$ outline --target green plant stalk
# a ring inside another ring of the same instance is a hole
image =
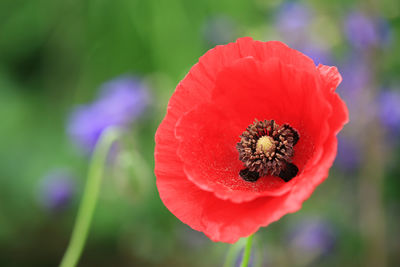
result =
[[[243,255],[242,263],[241,263],[240,267],[247,267],[250,259],[251,253],[252,241],[254,234],[252,234],[247,238],[246,245]]]
[[[82,199],[79,208],[77,217],[75,223],[70,242],[61,262],[59,267],[75,267],[77,264],[81,255],[86,241],[98,198],[100,188],[108,153],[112,145],[119,137],[119,131],[114,128],[107,128],[102,134],[95,148],[89,167],[87,180]]]
[[[241,251],[241,250],[244,246],[245,241],[244,239],[240,239],[239,241],[234,244],[230,245],[227,254],[223,267],[230,267],[234,266],[236,257]]]

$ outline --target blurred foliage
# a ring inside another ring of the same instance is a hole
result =
[[[86,176],[88,157],[73,145],[66,131],[69,114],[77,105],[92,102],[101,84],[120,75],[131,74],[141,77],[149,87],[152,98],[151,106],[143,116],[133,124],[124,141],[123,152],[129,163],[110,165],[102,189],[89,239],[79,266],[222,266],[229,245],[210,242],[203,234],[195,232],[175,218],[162,204],[157,193],[153,171],[154,133],[165,113],[168,100],[178,82],[203,53],[215,45],[230,42],[241,36],[249,36],[263,41],[278,39],[291,43],[282,36],[275,21],[282,6],[288,3],[281,0],[230,1],[136,0],[48,1],[2,0],[0,4],[0,113],[2,117],[0,130],[0,266],[54,266],[58,264],[67,246]],[[363,168],[368,164],[364,158],[356,171],[346,172],[335,166],[326,182],[319,187],[300,212],[288,216],[266,228],[260,230],[256,237],[257,252],[263,260],[261,266],[365,266],[375,242],[363,233],[371,230],[384,239],[384,251],[382,266],[399,266],[399,227],[400,212],[399,177],[400,171],[398,142],[386,143],[381,140],[369,140],[369,133],[363,128],[353,130],[355,126],[350,123],[345,130],[362,136],[369,142],[381,142],[384,147],[384,160],[378,168],[384,169],[382,184],[366,181],[377,198],[366,198],[362,191]],[[311,8],[316,20],[306,28],[312,35],[308,43],[318,43],[328,48],[338,66],[354,53],[343,30],[345,18],[351,11],[358,10],[385,20],[391,32],[390,45],[366,51],[375,79],[372,90],[375,96],[381,88],[393,86],[399,90],[400,47],[400,2],[396,0],[370,1],[310,1],[298,2]],[[329,220],[335,230],[336,242],[332,250],[309,262],[300,261],[289,250],[287,232],[302,219],[316,216]],[[46,173],[57,168],[68,168],[75,176],[76,191],[68,207],[60,211],[48,211],[40,202],[40,184]],[[382,210],[378,223],[364,229],[359,222],[366,205]]]

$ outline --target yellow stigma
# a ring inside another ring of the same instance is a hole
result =
[[[268,153],[274,151],[275,149],[275,144],[273,138],[269,136],[262,136],[262,137],[258,139],[256,146],[256,150],[259,151],[263,151],[264,153]]]

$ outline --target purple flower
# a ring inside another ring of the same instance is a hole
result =
[[[276,23],[278,27],[282,32],[287,33],[295,32],[300,30],[304,30],[309,24],[311,20],[312,16],[310,9],[306,6],[302,4],[294,2],[287,2],[282,4],[279,11],[278,10],[278,15],[276,19]]]
[[[100,135],[107,127],[112,126],[124,127],[127,126],[140,116],[148,105],[150,100],[148,90],[140,81],[132,77],[124,76],[113,80],[103,85],[98,99],[91,104],[78,107],[73,111],[69,119],[68,128],[68,132],[74,142],[85,151],[92,151]]]
[[[286,42],[292,43],[297,43],[304,39],[304,35],[308,32],[308,27],[311,22],[313,15],[310,9],[306,6],[302,4],[294,2],[287,2],[282,4],[277,14],[275,22],[277,28],[284,38]]]
[[[312,38],[312,34],[309,29],[314,17],[313,10],[306,5],[295,2],[286,2],[281,5],[275,22],[277,28],[284,40],[286,42],[292,47],[302,52],[311,58],[317,66],[319,64],[324,64],[328,65],[332,63],[332,56],[329,48],[317,43],[309,42]]]
[[[376,103],[370,89],[371,84],[373,84],[373,73],[372,73],[368,63],[365,58],[360,55],[353,54],[349,60],[339,66],[343,79],[337,91],[347,103],[352,103],[348,105],[350,117],[353,126],[348,130],[352,132],[352,136],[358,136],[364,132],[371,119],[376,118],[377,110]]]
[[[380,93],[379,99],[379,103],[380,109],[379,113],[382,124],[387,127],[389,131],[396,134],[400,133],[400,90],[385,90]]]
[[[354,97],[363,91],[370,84],[372,75],[371,70],[368,63],[362,56],[355,53],[353,53],[350,59],[340,66],[339,68],[341,72],[343,80],[339,88],[342,92],[344,97],[348,96],[349,98]],[[353,99],[346,99],[349,100],[355,100]]]
[[[237,37],[237,26],[235,22],[231,17],[224,15],[219,15],[208,18],[205,22],[203,26],[203,32],[204,38],[209,45],[213,47],[217,45],[225,44],[234,41]]]
[[[295,46],[295,48],[311,58],[317,66],[318,64],[331,65],[332,63],[332,57],[331,52],[327,49],[323,47],[314,45],[303,45],[299,46]]]
[[[345,21],[345,32],[349,41],[354,47],[359,48],[367,48],[373,46],[383,45],[389,42],[391,34],[390,27],[388,23],[382,19],[378,19],[371,17],[369,17],[365,14],[358,11],[354,11],[348,15]]]
[[[361,153],[358,140],[347,137],[341,135],[339,136],[338,137],[338,151],[337,156],[335,162],[335,166],[339,167],[341,170],[348,171],[353,171],[358,168],[361,162]]]
[[[331,251],[336,241],[335,233],[333,227],[327,222],[320,219],[308,219],[302,221],[295,226],[289,233],[289,249],[300,257],[307,257],[311,255],[314,260],[317,257],[325,254]]]
[[[72,175],[68,171],[61,169],[50,171],[45,177],[44,177],[40,184],[39,197],[40,202],[43,207],[50,211],[60,211],[66,208],[70,203],[74,195],[75,191],[75,183]]]

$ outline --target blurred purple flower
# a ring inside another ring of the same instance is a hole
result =
[[[234,20],[230,17],[226,15],[217,15],[212,17],[211,17],[206,20],[203,26],[203,33],[205,41],[212,47],[219,45],[228,43],[234,41],[237,37],[237,25]]]
[[[289,45],[310,57],[316,65],[320,64],[324,64],[328,65],[332,64],[332,56],[329,48],[322,46],[324,45],[310,42],[311,35],[309,28],[314,16],[312,9],[306,5],[295,2],[286,2],[281,5],[276,18],[276,26],[283,38]]]
[[[78,107],[73,111],[69,119],[68,126],[68,133],[76,144],[83,149],[88,152],[92,151],[97,141],[103,130],[110,126],[114,126],[123,127],[127,126],[140,116],[148,105],[150,100],[148,89],[140,81],[135,78],[127,76],[123,76],[106,83],[102,86],[99,98],[91,104]]]
[[[332,65],[332,57],[331,52],[327,49],[320,46],[312,45],[303,45],[301,46],[296,46],[295,48],[303,53],[309,57],[314,61],[315,65],[321,64],[328,65]]]
[[[343,78],[342,82],[339,86],[337,91],[347,103],[351,103],[348,107],[351,121],[353,126],[349,129],[355,137],[360,134],[360,131],[364,131],[364,128],[372,118],[376,117],[377,108],[374,100],[372,97],[370,87],[372,83],[373,74],[365,58],[361,55],[354,53],[342,64],[338,66]]]
[[[358,11],[354,11],[348,15],[345,21],[345,32],[349,41],[354,47],[359,48],[367,48],[371,46],[378,46],[387,44],[390,41],[391,37],[390,25],[386,21],[382,19],[377,19],[373,17],[370,17],[363,13]]]
[[[369,65],[363,57],[354,53],[349,60],[339,66],[340,71],[342,75],[343,80],[339,88],[342,93],[343,97],[353,98],[358,96],[370,83],[372,74]],[[347,99],[350,100],[355,100],[353,99]]]
[[[358,141],[341,135],[339,136],[338,137],[338,151],[337,156],[335,162],[335,166],[339,167],[341,170],[346,171],[352,171],[356,170],[359,166],[361,162],[361,153]]]
[[[301,43],[305,39],[309,38],[304,36],[307,35],[309,26],[312,20],[313,15],[311,10],[308,6],[295,2],[284,2],[280,7],[278,11],[277,16],[275,20],[276,27],[283,38],[285,42],[289,43],[289,45],[293,45],[299,43]]]
[[[318,219],[308,219],[301,222],[291,229],[289,233],[289,247],[292,251],[301,256],[313,255],[313,258],[320,256],[329,252],[333,249],[336,241],[335,233],[333,227],[328,222]]]
[[[387,127],[389,131],[396,134],[400,133],[400,90],[385,90],[380,93],[379,99],[380,113],[380,118],[383,125]]]
[[[66,208],[70,203],[75,193],[76,187],[73,177],[68,171],[61,169],[57,170],[54,170],[48,173],[43,179],[40,184],[39,197],[40,202],[42,206],[48,210],[53,212],[60,211]]]
[[[295,33],[301,30],[305,30],[309,24],[311,20],[312,16],[310,9],[306,6],[302,4],[294,2],[286,2],[281,5],[276,19],[276,23],[279,30],[283,33]]]

